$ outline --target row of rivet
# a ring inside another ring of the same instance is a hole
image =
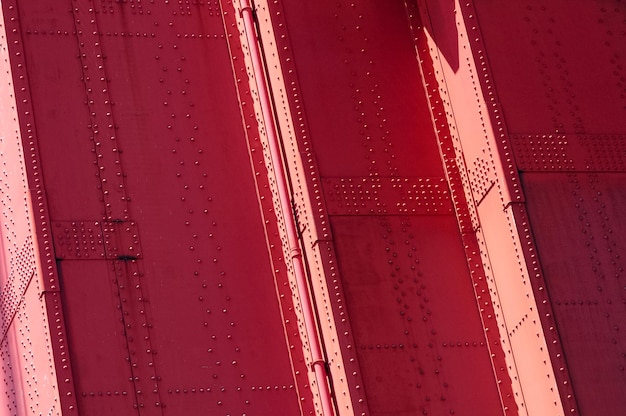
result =
[[[626,137],[622,135],[573,135],[557,134],[551,135],[528,134],[510,136],[519,170],[526,171],[600,171],[622,172],[626,171]]]
[[[251,80],[246,72],[246,61],[250,59],[249,45],[241,41],[238,24],[242,24],[241,20],[236,21],[234,13],[223,12],[223,14],[235,72],[236,86],[244,119],[246,134],[261,210],[270,252],[274,281],[283,318],[283,324],[289,348],[290,359],[292,363],[295,385],[290,385],[288,389],[296,389],[303,415],[312,405],[306,394],[310,394],[308,373],[305,368],[305,358],[311,352],[307,351],[308,346],[300,337],[298,325],[303,321],[296,315],[294,304],[295,287],[290,287],[290,275],[287,271],[291,264],[285,265],[283,248],[286,242],[284,226],[278,207],[277,193],[274,188],[275,180],[269,174],[272,168],[266,144],[259,137],[264,127],[256,121],[260,114],[254,114],[253,109],[258,106],[258,93],[250,90]],[[256,103],[249,105],[250,98]],[[259,385],[258,390],[263,389]]]
[[[425,82],[436,127],[439,133],[439,144],[443,158],[445,168],[448,174],[451,193],[460,228],[463,234],[464,246],[483,324],[489,350],[494,367],[497,384],[506,413],[518,408],[513,397],[512,387],[503,350],[495,317],[494,306],[490,296],[478,243],[474,231],[479,224],[475,209],[467,205],[474,197],[470,184],[470,177],[462,160],[462,150],[457,142],[461,139],[453,136],[446,114],[451,104],[442,98],[446,96],[444,86],[446,85],[441,66],[435,66],[435,60],[438,56],[433,46],[429,45],[426,37],[421,33],[426,29],[422,26],[419,9],[413,8],[409,10],[414,37],[425,78]],[[491,174],[488,179],[482,181],[487,183],[491,181]],[[467,63],[471,70],[471,62]],[[468,2],[464,7],[470,7]],[[493,162],[488,162],[488,166]]]
[[[409,348],[405,349],[403,344],[379,344],[368,346],[367,350],[403,350],[409,360],[404,364],[413,370],[413,380],[405,380],[420,389],[421,402],[419,406],[424,408],[423,414],[437,414],[445,409],[451,414],[455,413],[455,409],[450,409],[448,404],[430,404],[432,397],[439,397],[441,402],[446,402],[450,396],[454,396],[455,386],[450,391],[450,377],[455,378],[446,367],[444,358],[439,348],[448,346],[445,342],[438,343],[437,311],[432,306],[432,288],[438,283],[431,280],[429,275],[425,275],[415,235],[418,227],[412,224],[420,219],[408,217],[385,217],[379,219],[381,232],[389,267],[388,281],[396,297],[398,316],[404,323],[404,333]],[[425,345],[430,353],[420,355],[418,350]],[[397,239],[405,244],[396,244]],[[422,315],[420,319],[415,313]]]
[[[36,278],[35,273],[30,273],[29,279],[36,281],[30,287],[31,293],[40,294],[43,290],[46,295],[44,300],[38,303],[31,299],[26,309],[19,313],[13,325],[29,332],[31,324],[37,326],[38,340],[52,346],[56,351],[63,350],[66,346],[66,336],[64,324],[57,318],[62,314],[54,300],[58,289],[58,279],[48,226],[49,218],[40,170],[37,138],[30,95],[30,87],[25,62],[25,53],[21,37],[22,30],[16,2],[10,0],[3,5],[5,13],[4,20],[11,42],[1,42],[7,46],[13,68],[13,76],[15,96],[20,117],[20,132],[16,131],[16,144],[19,149],[16,154],[19,160],[25,160],[25,165],[20,166],[21,180],[26,185],[26,171],[28,171],[28,186],[24,186],[25,196],[20,214],[16,213],[16,219],[23,213],[25,222],[30,222],[30,217],[34,218],[34,223],[22,228],[30,236],[36,233],[38,245],[37,250],[40,257],[43,287],[39,286],[40,280]],[[28,348],[28,356],[23,356],[24,361],[28,362],[33,373],[27,385],[33,389],[24,393],[28,400],[31,413],[54,413],[60,411],[59,406],[72,410],[76,408],[73,393],[72,374],[66,357],[54,356],[51,349],[47,348],[47,356],[35,357],[35,348]],[[48,388],[58,387],[59,398],[48,402],[36,391],[40,376],[49,380]],[[34,262],[35,250],[32,244],[27,242],[30,253],[24,253],[22,257],[25,262]],[[35,363],[47,358],[48,368],[36,368]],[[21,316],[27,314],[38,314],[36,322]],[[21,342],[24,348],[26,342],[30,345],[29,334]],[[44,347],[38,345],[37,352]],[[30,195],[25,195],[29,188]]]
[[[448,215],[452,213],[452,205],[449,192],[445,178],[415,178],[393,177],[363,177],[361,178],[324,178],[322,183],[329,214],[334,215],[370,215],[374,214],[391,215],[426,215],[439,214]]]
[[[105,222],[101,224],[106,257],[127,257],[132,260],[114,261],[111,265],[113,274],[112,283],[117,300],[120,317],[121,333],[125,334],[124,343],[128,353],[128,369],[134,388],[134,408],[143,408],[145,400],[160,403],[158,386],[153,354],[140,354],[139,351],[152,351],[150,331],[152,326],[149,306],[145,292],[142,269],[135,253],[138,248],[138,233],[134,230],[128,229],[130,215],[129,208],[130,199],[126,189],[119,139],[119,127],[115,120],[114,103],[110,89],[111,80],[107,73],[107,57],[104,53],[103,41],[93,0],[74,0],[72,10],[79,48],[79,58],[81,63],[90,119],[88,127],[93,144],[94,160],[103,206],[102,218]],[[141,391],[151,391],[153,395],[140,394]]]

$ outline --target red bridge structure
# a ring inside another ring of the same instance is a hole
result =
[[[626,2],[618,0],[320,0],[1,0],[0,51],[0,251],[1,369],[0,414],[83,416],[214,416],[624,415],[626,398]]]

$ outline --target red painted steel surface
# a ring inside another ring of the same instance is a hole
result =
[[[494,355],[494,363],[500,374],[507,374],[512,383],[512,396],[506,396],[509,408],[517,407],[519,414],[563,414],[563,406],[571,406],[572,400],[567,398],[569,392],[559,389],[558,384],[568,380],[552,318],[553,314],[543,284],[527,220],[518,215],[519,207],[524,200],[500,108],[473,2],[422,2],[413,14],[420,16],[425,27],[419,51],[444,159],[455,197],[457,212],[466,242],[466,254],[470,262],[481,306],[493,308],[485,313],[487,320],[496,319],[498,333],[488,332],[489,336],[503,346],[504,356]],[[458,201],[467,201],[466,208]]]
[[[255,5],[260,44],[246,34],[239,3],[197,0],[3,0],[0,33],[0,160],[1,251],[0,302],[2,321],[0,404],[3,414],[96,415],[375,415],[459,414],[476,415],[621,414],[625,401],[623,244],[625,196],[624,5],[618,1],[359,1],[311,2],[258,0]],[[274,122],[283,143],[284,167],[270,144]],[[264,76],[273,99],[274,119],[262,105]],[[328,371],[333,410],[324,409],[324,368]],[[265,69],[251,64],[257,46],[264,52]],[[291,196],[274,172],[285,167]],[[300,248],[309,280],[297,273]],[[297,247],[289,228],[295,222],[302,247]],[[307,303],[315,307],[318,329],[312,326]]]
[[[250,0],[240,0],[240,16],[242,17],[252,70],[258,97],[257,102],[260,109],[266,137],[267,151],[272,168],[271,174],[275,181],[274,189],[282,219],[285,254],[289,260],[301,310],[301,316],[310,352],[310,365],[315,377],[315,384],[318,390],[321,415],[332,416],[334,412],[330,388],[328,382],[326,361],[322,354],[322,349],[313,303],[309,291],[308,277],[306,273],[296,220],[293,214],[293,205],[286,171],[282,162],[282,148],[274,115],[270,92],[265,73],[265,63],[262,55],[254,13]]]
[[[277,54],[285,64],[283,84],[296,94],[279,104],[291,109],[291,117],[299,122],[292,132],[283,132],[297,143],[287,151],[287,160],[298,183],[308,182],[304,197],[319,201],[318,207],[309,212],[303,202],[303,216],[308,216],[305,239],[314,247],[308,252],[316,264],[327,262],[330,271],[315,289],[317,298],[337,302],[352,325],[343,334],[325,334],[344,355],[355,350],[360,369],[347,376],[353,402],[344,405],[370,415],[452,414],[505,414],[498,386],[510,397],[510,381],[497,382],[464,248],[464,242],[457,223],[421,78],[407,13],[402,2],[379,4],[375,2],[340,2],[321,6],[284,1],[282,7],[270,5],[270,16],[278,27],[284,14],[286,29],[277,29]],[[331,233],[324,233],[324,219],[329,218]],[[327,247],[333,255],[324,258],[320,247]],[[277,86],[274,94],[282,100],[281,87]],[[339,367],[332,374],[343,382]],[[311,232],[312,223],[319,227]],[[497,353],[498,343],[491,348]]]
[[[284,264],[269,246],[280,244],[275,216],[260,206],[259,196],[267,197],[267,173],[250,163],[259,159],[250,152],[257,148],[253,128],[248,136],[240,109],[240,95],[248,94],[245,81],[238,86],[235,75],[242,57],[237,30],[233,30],[234,6],[213,3],[75,1],[3,2],[3,6],[20,20],[10,39],[23,44],[28,87],[17,91],[19,117],[27,111],[22,102],[33,102],[33,118],[52,231],[36,235],[54,246],[67,333],[67,347],[54,353],[69,354],[74,380],[60,389],[60,394],[76,397],[77,406],[64,406],[62,414],[101,415],[264,414],[312,414],[312,400]],[[10,45],[10,53],[17,54],[17,48]]]
[[[623,213],[626,206],[624,198],[626,145],[626,102],[624,92],[624,16],[626,8],[622,2],[585,1],[515,2],[502,7],[486,1],[476,2],[477,16],[485,36],[485,45],[516,162],[520,171],[533,233],[566,362],[560,357],[553,356],[558,372],[566,365],[571,378],[562,380],[563,401],[583,414],[621,415],[626,404],[623,393],[626,385],[624,369],[625,345],[621,327],[626,317],[624,313],[623,239],[625,228]],[[571,401],[572,387],[576,405]],[[512,49],[515,53],[502,55]]]

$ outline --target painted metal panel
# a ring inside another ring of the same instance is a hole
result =
[[[41,172],[46,184],[53,233],[37,235],[53,246],[60,273],[61,302],[55,298],[48,311],[48,319],[61,319],[52,313],[62,303],[69,331],[67,348],[53,349],[54,355],[72,357],[79,407],[65,407],[62,414],[113,414],[170,415],[210,413],[237,414],[312,414],[312,399],[285,266],[281,254],[271,247],[280,243],[275,215],[262,204],[260,197],[268,198],[267,174],[251,164],[259,147],[247,133],[246,124],[255,129],[254,121],[241,119],[240,97],[250,93],[237,84],[233,63],[243,56],[232,28],[233,5],[207,1],[187,4],[79,1],[26,3],[15,9],[22,28],[13,35],[18,42],[23,36],[29,83],[22,96],[32,98]]]
[[[63,380],[57,380],[52,351],[49,349],[51,334],[50,325],[47,319],[46,303],[47,299],[40,298],[41,288],[39,280],[35,278],[30,283],[22,297],[19,307],[14,316],[7,338],[9,345],[5,353],[6,362],[10,362],[10,368],[5,374],[13,379],[14,408],[5,409],[13,412],[8,414],[55,414],[61,411],[61,402],[59,398],[59,384],[68,382]]]
[[[348,310],[352,317],[354,335],[364,378],[364,384],[372,415],[450,414],[462,413],[479,415],[498,412],[500,405],[489,354],[473,290],[456,221],[453,216],[343,216],[331,218],[333,227]]]
[[[517,222],[531,225],[518,228],[521,236],[526,235],[527,247],[534,248],[533,235],[536,240],[536,251],[525,251],[525,258],[533,258],[537,280],[546,300],[550,302],[553,313],[542,313],[542,318],[550,332],[557,333],[552,345],[562,342],[563,354],[553,350],[552,357],[563,401],[570,410],[582,413],[621,414],[623,407],[622,357],[613,349],[620,349],[621,341],[612,319],[623,320],[620,312],[615,312],[613,302],[621,302],[622,292],[619,273],[603,269],[615,267],[620,250],[618,238],[607,232],[608,227],[615,233],[621,226],[619,211],[625,205],[622,197],[624,162],[624,94],[622,61],[624,53],[623,30],[624,5],[620,2],[586,1],[526,1],[500,5],[487,1],[476,1],[475,5],[493,81],[511,139],[510,143],[518,168],[522,173],[528,215],[522,206],[514,209]],[[603,242],[613,241],[617,246],[596,245],[597,237]]]
[[[545,1],[536,0],[511,2],[503,6],[489,1],[476,1],[475,4],[496,86],[510,133],[532,133],[551,134],[560,133],[623,134],[624,108],[623,62],[624,41],[623,22],[624,4],[618,1]]]
[[[530,173],[524,175],[525,192],[528,196],[528,209],[554,310],[577,400],[583,414],[600,412],[609,415],[619,415],[626,404],[622,393],[625,387],[624,370],[625,338],[621,327],[626,318],[624,310],[624,282],[622,258],[625,248],[621,237],[626,230],[622,215],[626,204],[625,191],[626,175],[622,173]]]
[[[279,45],[275,52],[280,58],[285,79],[276,76],[275,95],[290,116],[278,115],[290,140],[286,154],[296,191],[309,184],[304,196],[320,202],[309,212],[305,203],[299,212],[306,241],[314,247],[309,252],[312,269],[326,273],[313,280],[313,289],[320,304],[323,328],[336,311],[340,325],[351,324],[343,333],[324,332],[332,360],[336,348],[348,355],[356,349],[359,367],[345,379],[333,363],[331,373],[350,390],[352,402],[339,409],[349,415],[352,408],[371,415],[456,412],[467,402],[477,414],[505,414],[498,385],[510,396],[510,381],[494,374],[484,325],[495,328],[494,322],[483,322],[465,252],[465,245],[455,216],[429,108],[423,87],[407,12],[402,3],[348,2],[318,5],[283,2],[282,7],[272,6]],[[432,274],[426,294],[417,295],[414,279],[423,279],[417,273]],[[332,232],[322,238],[314,231],[306,234],[329,217]],[[408,323],[405,308],[415,312],[414,323]],[[410,268],[417,257],[424,272]],[[402,303],[401,286],[405,285],[407,299]],[[481,381],[469,387],[471,374]],[[405,248],[405,240],[421,241]],[[491,347],[502,355],[498,341]],[[332,253],[325,258],[318,254],[320,250]],[[430,309],[432,318],[419,308]]]

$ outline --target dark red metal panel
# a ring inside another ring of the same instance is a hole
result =
[[[622,173],[568,173],[533,174],[524,175],[524,180],[530,215],[558,325],[579,406],[583,413],[594,413],[600,408],[604,414],[618,415],[625,406],[623,394],[624,386],[624,335],[621,327],[626,318],[624,310],[623,254],[624,246],[619,238],[626,230],[621,214],[625,206],[624,192],[626,176]]]
[[[496,413],[501,411],[493,372],[471,282],[466,273],[467,267],[454,216],[350,216],[336,217],[332,219],[347,305],[349,309],[372,414],[412,415],[426,412],[430,414],[451,414],[457,412],[473,414]]]

